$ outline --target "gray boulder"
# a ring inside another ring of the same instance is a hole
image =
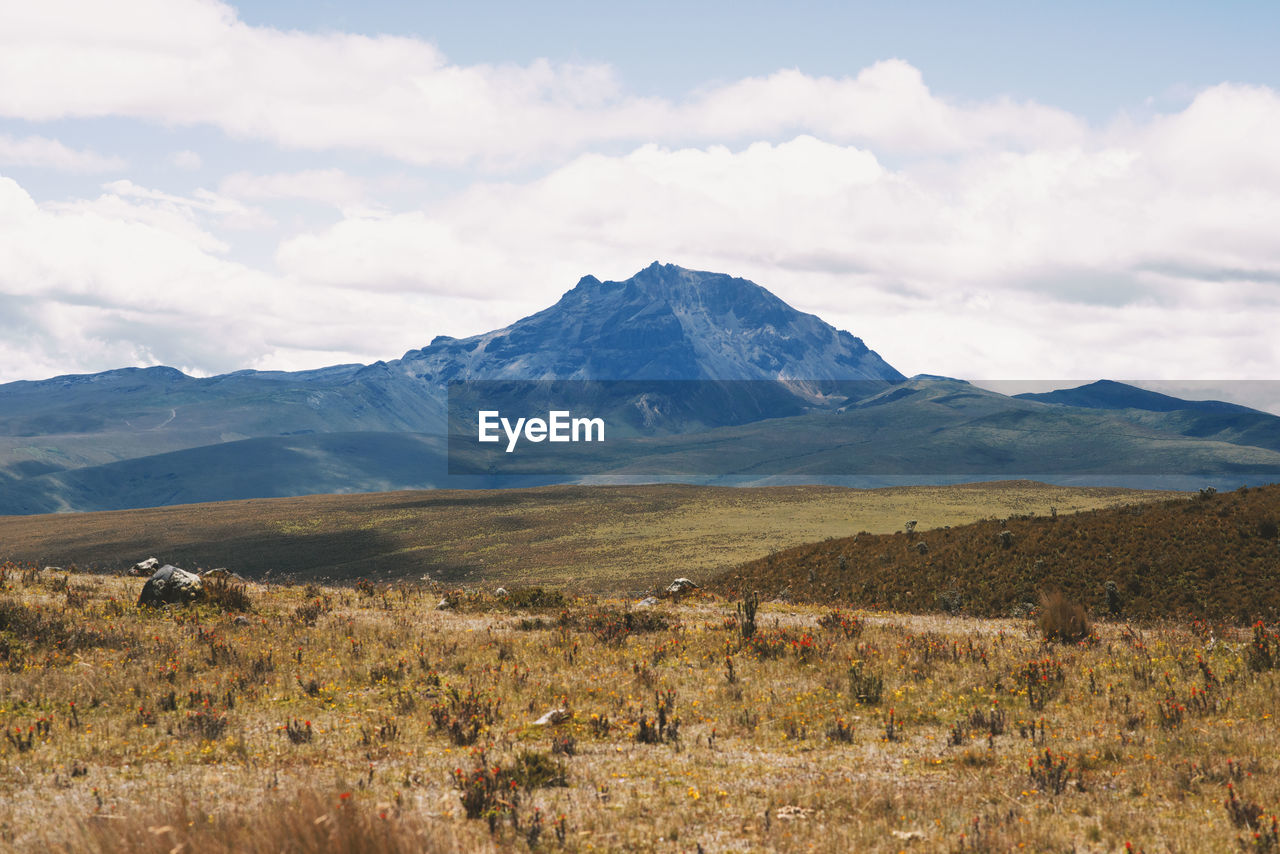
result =
[[[160,562],[156,557],[151,557],[137,563],[129,570],[129,574],[133,576],[146,576],[151,574],[160,566]]]
[[[692,590],[698,589],[698,585],[690,579],[685,577],[681,577],[676,579],[664,589],[666,593],[673,596],[678,596]]]
[[[186,604],[196,600],[202,595],[202,583],[198,575],[171,565],[165,565],[154,572],[143,586],[138,602],[139,606],[154,607],[161,607],[168,604]]]

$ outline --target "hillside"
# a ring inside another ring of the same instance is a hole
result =
[[[982,616],[1010,615],[1037,601],[1040,591],[1058,588],[1102,616],[1109,611],[1105,588],[1108,581],[1116,583],[1121,615],[1134,618],[1201,617],[1247,623],[1257,619],[1275,620],[1280,609],[1280,540],[1276,539],[1280,510],[1280,485],[1210,495],[1091,510],[1075,514],[1021,514],[998,520],[988,519],[956,527],[887,534],[867,533],[794,547],[745,564],[716,578],[712,588],[734,597],[756,589],[767,599],[783,593],[796,600],[891,608],[913,612],[949,611]]]
[[[863,530],[890,532],[915,517],[925,526],[955,525],[994,515],[1080,509],[1162,498],[1169,493],[1054,487],[1025,482],[862,490],[828,487],[721,488],[677,485],[625,486],[568,486],[509,490],[408,492],[267,499],[95,513],[0,517],[0,559],[119,570],[151,554],[184,567],[227,566],[249,577],[281,579],[430,578],[449,584],[553,584],[580,591],[633,591],[686,574],[701,580],[748,559],[812,540]]]

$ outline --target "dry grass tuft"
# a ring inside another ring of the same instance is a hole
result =
[[[1042,592],[1040,598],[1040,611],[1037,617],[1037,623],[1044,638],[1049,641],[1064,643],[1078,643],[1088,638],[1093,630],[1086,611],[1082,605],[1071,601],[1060,591],[1055,590],[1047,594]]]
[[[271,798],[244,810],[217,809],[188,801],[134,810],[127,815],[95,813],[78,820],[68,832],[53,834],[44,843],[44,850],[58,854],[171,854],[175,851],[208,854],[440,854],[447,852],[495,850],[491,841],[476,828],[460,827],[405,812],[392,803],[376,804],[361,803],[349,792],[324,795],[310,790],[288,798]]]

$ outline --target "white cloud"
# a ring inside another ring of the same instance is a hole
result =
[[[1278,363],[1270,331],[1280,320],[1280,252],[1272,224],[1280,221],[1280,158],[1266,133],[1280,117],[1280,102],[1271,91],[1216,86],[1179,113],[1124,131],[1104,131],[1073,144],[1021,152],[981,150],[889,168],[868,150],[803,136],[782,144],[676,149],[647,144],[624,156],[582,155],[534,182],[477,184],[431,209],[392,215],[352,215],[328,228],[286,239],[276,255],[279,268],[299,282],[393,292],[475,297],[519,293],[524,312],[546,306],[582,273],[622,277],[655,259],[752,277],[794,304],[848,328],[905,370],[996,378],[1032,371],[1042,376],[1273,377]],[[1255,130],[1248,144],[1219,129],[1226,118],[1214,105],[1243,98],[1248,109],[1235,125]],[[1232,176],[1239,161],[1250,162],[1249,178]],[[1221,175],[1205,187],[1205,173]]]
[[[0,166],[34,167],[72,173],[95,173],[124,170],[126,163],[122,158],[105,156],[88,150],[74,150],[58,141],[38,136],[29,136],[20,138],[0,133]]]
[[[201,225],[206,221],[219,221],[227,208],[212,194],[189,199],[115,181],[100,198],[71,203],[39,204],[12,179],[0,177],[0,382],[97,371],[129,365],[169,364],[196,373],[218,373],[249,367],[291,369],[391,357],[425,344],[450,317],[468,325],[482,321],[475,301],[336,288],[270,275],[225,258],[227,245]],[[511,304],[486,307],[503,314],[517,311]]]
[[[224,228],[249,229],[266,227],[274,224],[273,220],[263,212],[232,198],[200,188],[195,190],[189,198],[139,186],[128,180],[118,180],[102,185],[107,194],[93,203],[100,207],[114,207],[115,213],[123,218],[165,218],[173,229],[177,223],[194,224],[198,216],[211,219]],[[187,233],[204,248],[225,251],[227,247],[221,241],[210,239],[212,235]]]
[[[170,163],[177,168],[187,171],[192,171],[200,169],[203,164],[203,159],[199,153],[189,150],[181,150],[171,155],[170,159]]]
[[[90,200],[38,204],[13,182],[0,184],[0,332],[30,336],[28,356],[0,347],[0,376],[158,360],[214,372],[248,365],[291,368],[392,357],[437,335],[481,332],[548,305],[584,273],[623,278],[655,259],[745,276],[860,336],[901,369],[990,379],[1018,375],[1133,378],[1273,377],[1279,362],[1269,331],[1280,323],[1280,151],[1280,95],[1268,88],[1225,84],[1202,91],[1181,111],[1097,129],[1061,110],[1003,99],[961,104],[934,95],[910,63],[888,59],[847,77],[815,77],[794,69],[714,86],[675,100],[637,97],[601,65],[455,65],[428,42],[406,38],[284,32],[245,25],[230,7],[206,0],[82,4],[51,2],[0,7],[0,115],[31,121],[106,116],[141,119],[168,127],[198,125],[288,148],[371,152],[412,163],[527,167],[521,178],[467,185],[455,192],[395,210],[409,195],[309,155],[300,171],[225,174],[214,188],[174,194],[121,179]],[[321,229],[276,223],[259,207],[282,199],[338,208],[337,221]],[[244,229],[280,229],[275,271],[256,270],[235,260]],[[45,162],[92,164],[92,155],[42,140]]]
[[[219,193],[230,198],[259,200],[292,199],[348,207],[362,202],[367,196],[366,182],[337,169],[322,169],[289,173],[257,174],[246,172],[236,172],[224,178],[219,185]]]
[[[881,61],[854,77],[817,78],[792,70],[708,89],[679,102],[628,94],[607,65],[553,64],[541,59],[526,65],[455,65],[430,43],[404,37],[286,32],[243,24],[230,7],[208,0],[134,0],[110,5],[50,0],[39,4],[9,4],[0,10],[0,115],[37,121],[71,117],[126,116],[174,125],[212,125],[236,137],[267,140],[291,149],[362,149],[414,163],[507,166],[578,151],[602,143],[652,141],[669,144],[714,140],[783,139],[802,133],[908,151],[964,151],[990,144],[1025,146],[1076,140],[1084,132],[1082,122],[1059,110],[1001,100],[975,105],[954,105],[931,94],[915,68],[900,60]]]

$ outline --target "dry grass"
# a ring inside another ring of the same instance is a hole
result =
[[[1042,594],[1040,598],[1040,611],[1037,621],[1042,634],[1046,640],[1064,643],[1078,643],[1086,640],[1092,632],[1091,623],[1083,606],[1078,603],[1070,601],[1060,590]]]
[[[118,570],[151,555],[185,568],[227,566],[246,576],[309,580],[416,579],[425,574],[445,584],[554,584],[590,593],[640,590],[678,574],[699,579],[788,546],[865,531],[890,533],[915,518],[922,529],[1026,513],[1047,514],[1052,506],[1062,513],[1168,497],[1168,493],[1113,489],[1052,487],[1026,482],[864,490],[809,486],[750,488],[724,488],[672,485],[634,486],[569,486],[518,490],[413,492],[270,499],[115,512],[0,518],[0,558],[54,565]]]
[[[333,588],[248,585],[253,611],[241,616],[205,605],[157,612],[134,608],[139,579],[42,573],[9,567],[0,594],[7,616],[0,666],[0,848],[69,851],[272,851],[529,850],[609,850],[1106,851],[1276,850],[1269,818],[1280,804],[1279,643],[1273,629],[1099,623],[1096,643],[1048,646],[1032,620],[985,620],[760,604],[752,636],[744,638],[734,601],[698,596],[625,617],[626,603],[578,598],[563,606],[459,592],[454,610],[436,611],[442,590],[428,586]],[[538,726],[533,721],[559,707],[572,715],[564,723]],[[45,637],[36,626],[63,627]]]

